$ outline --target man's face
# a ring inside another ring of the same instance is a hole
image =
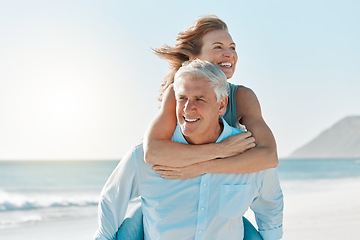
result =
[[[222,99],[220,102],[217,102],[216,96],[208,81],[203,78],[197,78],[189,74],[186,74],[178,81],[175,93],[177,104],[176,109],[177,119],[181,129],[182,133],[189,144],[201,144],[215,142],[221,133],[221,128],[219,122],[219,117],[226,111],[227,98]]]

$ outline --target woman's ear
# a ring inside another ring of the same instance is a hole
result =
[[[193,61],[193,60],[197,59],[197,58],[193,56],[189,56],[189,61]]]

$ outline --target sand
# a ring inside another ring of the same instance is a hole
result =
[[[324,240],[355,239],[360,239],[355,230],[360,227],[360,178],[350,178],[348,179],[314,180],[302,181],[282,182],[282,187],[284,195],[284,231],[283,240]],[[255,222],[252,212],[247,212],[245,216],[252,222]],[[352,238],[347,237],[352,236]]]
[[[92,239],[93,234],[97,227],[97,220],[96,216],[91,218],[83,219],[76,219],[57,221],[52,221],[39,223],[25,226],[21,228],[13,228],[4,230],[0,230],[0,240],[18,240],[22,239],[33,240],[88,240]]]
[[[296,240],[299,239],[325,239],[330,240],[335,239],[360,239],[360,236],[357,236],[356,229],[360,227],[360,178],[353,178],[351,179],[326,180],[286,183],[283,184],[283,190],[285,195],[284,228],[284,239]]]
[[[285,203],[284,218],[284,235],[283,239],[288,240],[329,240],[350,239],[360,239],[357,234],[357,230],[360,225],[360,178],[350,178],[347,179],[317,180],[282,182]],[[91,239],[97,227],[97,218],[95,216],[84,219],[76,219],[57,221],[44,222],[26,226],[19,228],[0,230],[0,235],[2,240],[16,240],[20,239],[37,240],[87,240]],[[246,214],[250,221],[254,222],[254,217],[250,212]]]

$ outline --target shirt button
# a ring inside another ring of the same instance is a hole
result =
[[[204,211],[206,209],[203,207],[201,207],[201,211]]]
[[[201,234],[204,232],[201,230],[199,230],[198,233]]]
[[[204,188],[205,187],[208,185],[205,183],[202,184]]]

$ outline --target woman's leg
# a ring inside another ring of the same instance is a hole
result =
[[[143,225],[143,217],[140,203],[138,203],[132,208],[128,215],[123,222],[118,231],[116,235],[116,240],[143,240],[144,238]]]
[[[243,216],[244,232],[244,240],[262,240],[262,238],[260,234],[250,222],[244,217]]]

